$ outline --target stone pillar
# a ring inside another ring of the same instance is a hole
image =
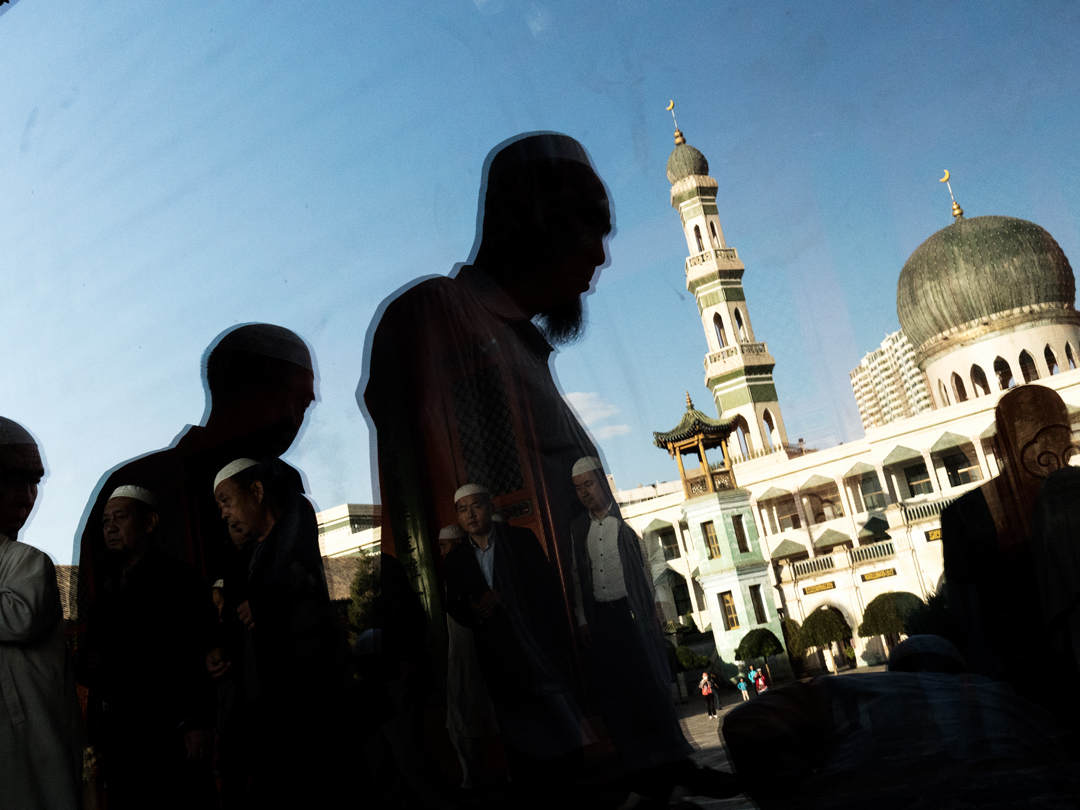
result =
[[[928,450],[924,450],[921,455],[927,467],[933,492],[933,494],[940,496],[942,493],[942,488],[938,480],[936,470],[934,466],[932,456]]]
[[[988,459],[982,449],[982,439],[973,436],[972,441],[976,454],[983,480],[993,477],[994,473],[990,467]]]
[[[895,501],[888,485],[889,479],[884,472],[884,468],[880,465],[874,465],[879,481],[882,485],[883,490],[882,494],[885,500],[887,506],[893,504]],[[897,493],[896,497],[899,498],[899,490],[894,486],[892,492]]]

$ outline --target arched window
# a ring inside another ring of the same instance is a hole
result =
[[[765,429],[765,438],[771,450],[776,450],[779,443],[779,438],[775,426],[773,418],[769,410],[767,409],[763,412],[762,419]]]
[[[749,440],[749,435],[748,426],[745,420],[742,416],[737,416],[734,425],[734,432],[737,438],[740,452],[744,458],[749,458],[751,446]]]
[[[994,362],[993,368],[998,380],[1000,390],[1006,390],[1015,387],[1016,383],[1014,379],[1008,362],[999,356]]]
[[[955,372],[952,375],[952,384],[953,392],[958,403],[966,401],[968,398],[962,378]]]
[[[1070,370],[1076,369],[1076,365],[1072,349],[1070,343],[1067,342],[1065,348],[1066,357]]]
[[[704,252],[705,248],[699,226],[695,224],[694,229],[694,233],[696,240],[698,251],[699,253]]]
[[[734,316],[740,342],[746,342],[747,340],[746,332],[741,314],[737,307],[734,311]]]
[[[974,392],[976,397],[982,395],[990,395],[990,387],[984,371],[979,365],[973,364],[970,373],[970,377]]]
[[[1061,372],[1056,361],[1056,357],[1049,344],[1047,344],[1044,351],[1044,357],[1050,377]]]
[[[1039,375],[1033,357],[1025,350],[1020,353],[1019,362],[1022,376],[1025,382],[1031,382],[1038,379]]]
[[[713,320],[714,326],[720,348],[723,348],[727,346],[726,334],[721,316],[717,313],[716,313]]]
[[[715,223],[710,221],[709,225],[712,238],[713,246],[715,248],[720,248],[720,242],[716,228]]]
[[[941,400],[942,406],[949,406],[950,402],[947,391],[946,387],[943,381],[939,380],[939,393]]]

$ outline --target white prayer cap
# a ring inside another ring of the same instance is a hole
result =
[[[223,579],[218,579],[212,584],[212,589],[220,589],[224,588],[224,583]]]
[[[587,456],[578,460],[574,465],[572,471],[572,477],[576,477],[586,472],[596,470],[602,472],[603,468],[601,460],[595,456]]]
[[[134,485],[123,485],[116,488],[109,497],[109,501],[116,498],[130,498],[146,504],[156,511],[160,511],[161,508],[159,499],[149,490],[143,487]]]
[[[490,493],[486,488],[480,485],[470,483],[461,487],[455,492],[454,499],[455,504],[463,498],[467,496],[481,494],[486,496],[490,499]]]
[[[506,519],[503,515],[495,512],[492,516],[492,522],[500,522],[505,523]]]
[[[30,444],[36,446],[36,442],[32,435],[23,427],[18,423],[4,417],[0,417],[0,445],[23,444]]]
[[[464,533],[458,524],[452,524],[441,528],[438,539],[440,540],[447,539],[456,539],[464,537]]]
[[[248,458],[240,458],[231,462],[219,471],[214,480],[214,484],[213,488],[215,492],[218,486],[224,481],[244,470],[259,464],[256,460]]]

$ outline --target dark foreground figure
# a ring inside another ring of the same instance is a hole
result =
[[[807,682],[780,686],[732,710],[723,722],[723,736],[748,796],[764,810],[799,808],[818,810],[848,808],[1073,808],[1080,799],[1080,770],[1062,746],[1051,717],[1005,684],[968,672],[956,649],[936,636],[913,636],[892,651],[889,673],[819,677]]]

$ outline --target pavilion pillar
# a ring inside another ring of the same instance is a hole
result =
[[[677,448],[674,452],[677,462],[684,491],[684,495],[686,499],[690,499],[690,493],[682,460],[682,454]]]

